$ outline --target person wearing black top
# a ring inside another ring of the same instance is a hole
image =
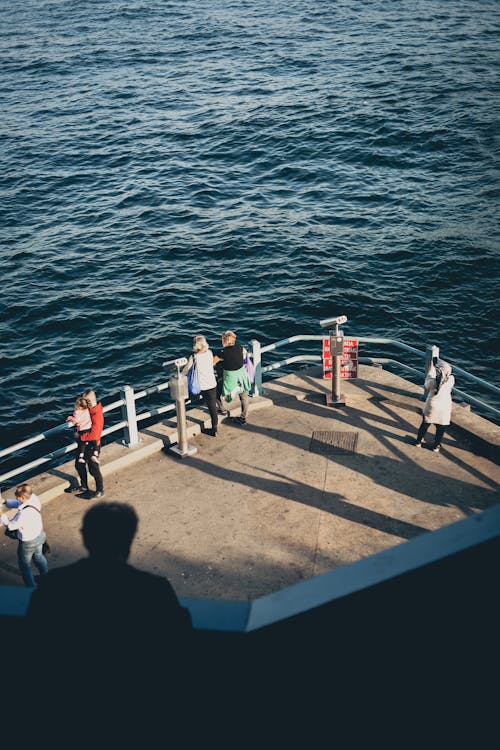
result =
[[[238,395],[241,403],[241,415],[235,419],[241,424],[246,424],[249,400],[248,393],[251,387],[251,382],[244,364],[244,359],[248,355],[244,347],[236,343],[236,334],[232,331],[226,331],[222,336],[223,349],[218,352],[214,359],[214,363],[222,362],[223,371],[221,392],[220,397],[223,409],[229,414],[227,403],[231,401]]]

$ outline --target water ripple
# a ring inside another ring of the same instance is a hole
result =
[[[78,392],[90,382],[109,395],[125,383],[141,388],[164,377],[161,361],[189,350],[191,334],[203,331],[215,347],[224,328],[235,328],[244,342],[256,336],[266,342],[303,332],[318,332],[318,320],[337,311],[347,314],[357,334],[398,337],[418,345],[435,341],[446,355],[495,381],[498,350],[498,95],[500,8],[495,1],[429,0],[424,7],[407,2],[299,0],[230,0],[171,0],[166,3],[29,0],[22,5],[1,3],[0,48],[3,76],[0,98],[4,127],[0,133],[0,239],[4,292],[0,300],[3,385],[0,408],[5,443],[62,420]]]

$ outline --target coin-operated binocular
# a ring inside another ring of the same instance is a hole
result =
[[[320,320],[320,326],[324,328],[329,328],[330,350],[332,358],[332,390],[331,394],[326,393],[326,403],[330,406],[341,406],[345,405],[345,396],[341,392],[341,364],[344,347],[344,332],[339,330],[339,326],[347,322],[347,316],[342,315]]]
[[[187,377],[181,373],[181,368],[187,364],[187,359],[183,357],[164,362],[163,366],[169,368],[175,368],[175,372],[169,377],[169,389],[171,398],[175,400],[176,406],[178,444],[170,447],[170,450],[183,458],[197,453],[197,448],[188,445],[185,402],[189,397],[189,393]]]

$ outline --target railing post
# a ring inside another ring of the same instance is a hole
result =
[[[261,348],[260,340],[252,339],[250,343],[251,343],[252,347],[252,356],[253,362],[255,369],[255,377],[253,387],[253,395],[256,396],[263,395],[262,382]]]
[[[426,349],[425,364],[425,375],[427,375],[428,370],[432,360],[435,356],[439,357],[439,347],[435,345],[427,345]]]
[[[120,393],[121,399],[125,402],[121,408],[122,420],[127,423],[124,429],[124,438],[123,443],[129,447],[133,447],[139,444],[140,440],[139,439],[137,425],[135,401],[134,396],[134,389],[127,385],[121,389]]]
[[[426,377],[429,370],[430,365],[434,357],[439,357],[439,347],[435,345],[427,345],[426,349],[425,362],[425,366],[424,381]],[[427,398],[428,392],[425,388],[424,391],[424,398]]]

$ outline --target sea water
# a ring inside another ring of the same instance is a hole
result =
[[[498,159],[500,6],[497,0],[364,0],[27,0],[21,4],[0,0],[1,115],[0,142],[1,351],[0,425],[2,446],[63,422],[83,388],[94,387],[105,402],[125,383],[140,389],[166,380],[162,361],[190,353],[192,335],[203,333],[215,349],[225,328],[234,329],[243,344],[256,337],[264,344],[301,333],[320,334],[319,320],[332,315],[347,314],[346,335],[393,337],[419,347],[436,343],[445,359],[498,384],[499,163]],[[320,344],[287,351],[321,353]]]

